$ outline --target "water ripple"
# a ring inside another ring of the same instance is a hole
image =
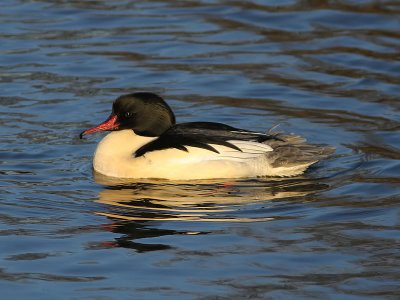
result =
[[[258,0],[242,1],[124,1],[4,0],[0,14],[0,105],[0,216],[1,260],[0,287],[4,298],[72,299],[134,298],[147,299],[289,299],[352,298],[357,299],[398,298],[399,178],[400,141],[399,96],[400,5],[398,1],[319,1],[285,0],[278,3]],[[100,135],[84,141],[78,139],[79,132],[103,120],[116,96],[138,90],[154,91],[165,97],[175,111],[179,122],[204,120],[228,123],[233,126],[262,131],[279,124],[279,130],[301,134],[311,142],[329,144],[337,148],[335,156],[313,167],[303,176],[295,178],[258,178],[245,180],[185,182],[112,180],[92,173],[91,157]]]

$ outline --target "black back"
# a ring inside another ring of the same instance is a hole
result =
[[[176,124],[163,133],[159,138],[141,147],[135,153],[136,157],[142,156],[147,153],[153,151],[174,148],[184,151],[188,151],[186,147],[188,146],[201,148],[218,153],[220,153],[213,147],[210,144],[226,146],[236,150],[241,151],[238,147],[227,141],[230,140],[237,140],[261,142],[271,139],[277,139],[275,136],[238,129],[221,123],[203,122],[192,122],[188,123]]]

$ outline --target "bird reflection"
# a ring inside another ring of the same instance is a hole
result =
[[[162,224],[169,221],[188,222],[266,222],[290,217],[280,216],[272,212],[271,208],[276,201],[287,201],[326,189],[327,185],[310,178],[282,178],[263,180],[238,180],[226,182],[221,180],[208,180],[184,182],[157,180],[132,180],[112,178],[96,173],[94,177],[96,182],[105,187],[99,193],[97,202],[103,204],[103,210],[96,213],[106,217],[113,223],[106,227],[111,231],[123,235],[110,244],[110,246],[131,248],[140,251],[147,251],[169,249],[169,245],[151,243],[147,244],[138,242],[139,240],[170,235],[178,235],[208,234],[209,232],[200,230],[196,231],[185,230],[180,226],[176,226],[176,230],[162,228]]]

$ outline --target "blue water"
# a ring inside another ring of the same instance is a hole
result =
[[[3,299],[380,299],[400,299],[400,180],[399,91],[400,3],[393,1],[225,1],[49,1],[5,0],[0,10],[0,289]],[[274,178],[192,182],[112,180],[92,173],[91,161],[93,152],[102,134],[79,141],[81,131],[102,121],[108,116],[112,101],[121,94],[142,90],[155,92],[163,96],[175,111],[178,121],[216,121],[251,130],[264,131],[278,124],[280,130],[300,134],[312,142],[336,146],[336,153],[332,158],[313,167],[303,176],[285,179]]]

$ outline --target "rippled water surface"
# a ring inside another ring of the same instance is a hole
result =
[[[0,10],[0,144],[0,291],[4,299],[356,299],[400,299],[400,116],[400,1],[200,1],[78,1],[4,0]],[[159,180],[130,182],[110,179],[91,173],[92,154],[101,135],[78,140],[79,132],[103,120],[109,113],[111,103],[118,95],[139,90],[154,91],[166,98],[181,122],[199,120],[223,122],[233,126],[262,131],[280,123],[280,129],[302,135],[312,142],[333,145],[337,150],[333,157],[311,168],[304,176],[286,179],[272,178],[224,181],[171,182]]]

